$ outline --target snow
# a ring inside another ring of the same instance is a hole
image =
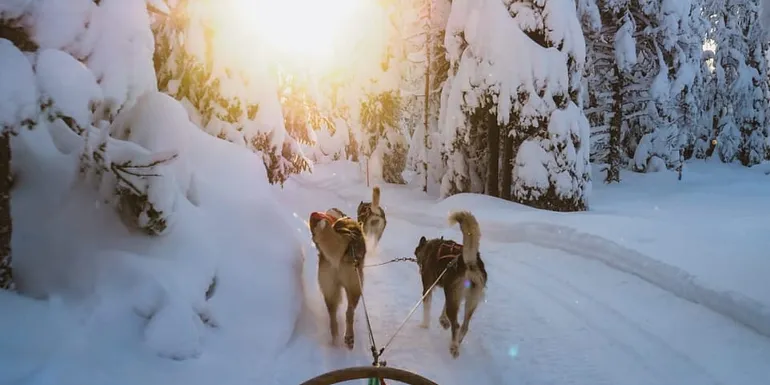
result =
[[[41,301],[0,292],[0,307],[13,310],[0,320],[1,383],[101,384],[230,383],[295,384],[326,371],[370,362],[362,308],[357,309],[356,346],[352,352],[328,344],[328,322],[315,279],[315,256],[304,220],[309,211],[336,206],[349,213],[370,193],[355,164],[343,161],[317,166],[314,173],[290,179],[281,193],[267,185],[264,171],[254,172],[261,159],[246,149],[198,132],[190,138],[191,162],[201,181],[201,204],[183,209],[184,220],[165,237],[147,238],[126,233],[113,211],[93,206],[88,190],[69,188],[75,163],[44,145],[45,131],[28,131],[15,139],[20,167],[38,170],[14,191],[14,247],[21,287]],[[757,328],[770,318],[770,299],[763,287],[770,268],[765,257],[768,206],[761,203],[770,191],[757,170],[690,164],[678,185],[672,174],[624,175],[624,185],[598,186],[590,212],[567,214],[548,213],[477,194],[460,194],[439,202],[408,186],[383,185],[383,204],[390,222],[378,249],[368,255],[369,264],[411,254],[420,235],[460,238],[459,230],[446,225],[447,211],[466,207],[477,215],[483,230],[481,252],[491,275],[487,297],[476,314],[457,361],[448,356],[449,335],[438,327],[435,317],[430,330],[418,328],[419,319],[410,319],[384,355],[389,365],[415,371],[442,384],[488,383],[507,384],[512,377],[523,383],[630,384],[759,384],[769,376],[770,339],[745,326],[752,306]],[[421,295],[417,268],[407,262],[367,269],[365,294],[377,343],[384,343]],[[216,293],[208,302],[201,297],[214,273],[219,277]],[[204,327],[197,314],[201,309],[214,318],[217,329]],[[22,141],[39,144],[33,148],[21,146]]]
[[[764,295],[764,309],[770,302],[762,279],[770,270],[760,251],[769,245],[762,241],[767,204],[760,213],[754,210],[768,191],[761,173],[728,166],[715,170],[708,165],[690,164],[681,183],[670,173],[622,176],[627,185],[597,186],[591,212],[576,214],[555,214],[476,194],[459,194],[438,202],[408,187],[383,186],[383,204],[389,216],[389,227],[371,264],[411,254],[420,235],[460,238],[459,230],[445,227],[447,211],[460,208],[471,209],[480,220],[482,228],[482,255],[487,266],[492,266],[487,302],[481,305],[457,363],[447,356],[448,336],[434,321],[430,332],[418,329],[419,318],[409,321],[386,355],[390,365],[417,371],[442,384],[485,383],[507,384],[512,377],[524,383],[560,383],[567,380],[580,384],[640,384],[761,383],[770,370],[761,362],[770,356],[770,340],[740,323],[770,319],[756,300],[742,302],[751,293]],[[396,264],[366,270],[366,296],[378,344],[387,339],[420,295],[420,284],[415,265]],[[314,207],[338,207],[347,212],[368,193],[354,165],[341,162],[317,167],[315,174],[288,182],[285,203],[306,211]],[[349,358],[345,351],[313,359],[344,366],[353,360],[366,365],[367,349],[356,347],[356,358]],[[702,239],[727,225],[731,227],[717,251]],[[322,342],[326,340],[326,324],[321,309],[316,332]],[[741,226],[732,231],[732,213],[738,209]],[[732,204],[707,213],[702,208],[725,204],[727,196]],[[313,306],[323,309],[317,293]],[[366,331],[360,319],[357,334]],[[734,201],[736,193],[747,199]],[[314,280],[312,272],[306,273],[306,279]],[[735,237],[750,228],[751,233]]]
[[[51,319],[54,325],[37,325],[51,330],[43,335],[54,343],[74,338],[76,345],[61,345],[70,354],[58,360],[42,352],[51,348],[33,343],[25,348],[36,353],[17,357],[14,344],[0,349],[3,365],[12,365],[16,359],[34,360],[14,373],[0,370],[0,382],[24,378],[41,382],[48,371],[68,370],[61,383],[103,383],[107,380],[135,384],[136,378],[116,375],[125,368],[119,361],[147,368],[150,381],[161,381],[170,366],[164,358],[189,359],[210,354],[212,346],[228,341],[219,349],[256,346],[268,353],[279,349],[290,337],[294,326],[281,320],[296,319],[300,305],[290,300],[301,296],[297,273],[303,252],[296,238],[297,230],[305,227],[302,221],[275,207],[274,192],[268,185],[259,158],[247,150],[218,140],[198,130],[191,131],[188,150],[198,155],[190,158],[190,165],[205,179],[199,183],[200,206],[185,205],[180,208],[178,226],[162,237],[150,238],[126,231],[114,210],[98,204],[94,191],[72,182],[77,173],[75,157],[58,153],[50,142],[46,144],[46,130],[27,131],[14,139],[15,164],[22,177],[13,198],[15,266],[20,290],[37,298],[62,298],[66,305],[42,319]],[[45,301],[10,297],[8,300],[39,312]],[[211,301],[205,302],[202,296],[215,273],[219,277],[216,293]],[[210,314],[222,330],[204,327],[197,313]],[[114,359],[114,363],[103,366],[96,377],[88,369],[95,362]],[[188,372],[189,379],[212,379],[202,367],[197,373]],[[2,319],[18,331],[20,319]],[[261,279],[252,275],[259,270],[270,274]],[[115,352],[115,343],[128,350]],[[281,284],[280,293],[270,288]],[[220,189],[229,185],[233,190]]]
[[[0,17],[29,16],[25,21],[42,49],[36,54],[23,53],[0,38],[0,125],[13,126],[39,124],[12,137],[14,185],[12,195],[14,272],[20,295],[0,290],[0,384],[295,384],[329,370],[371,363],[362,306],[356,311],[356,347],[351,351],[329,345],[328,318],[316,283],[316,256],[305,221],[309,212],[337,207],[352,215],[358,203],[372,196],[358,164],[333,159],[342,155],[360,117],[357,105],[363,93],[393,90],[398,68],[377,74],[380,50],[393,39],[379,4],[363,9],[377,32],[345,41],[344,53],[363,42],[366,48],[350,65],[350,79],[367,85],[344,90],[343,102],[355,105],[350,115],[317,132],[315,172],[290,178],[283,189],[269,185],[262,155],[199,130],[202,118],[185,95],[180,102],[157,91],[152,56],[154,45],[145,6],[170,11],[161,0],[77,0],[72,2],[13,0],[0,4]],[[589,212],[550,213],[482,195],[462,193],[440,201],[422,193],[420,185],[381,185],[389,226],[379,246],[367,255],[370,264],[411,255],[420,236],[460,239],[459,229],[445,225],[448,211],[467,208],[479,218],[483,233],[480,250],[490,274],[487,298],[477,312],[457,361],[448,355],[449,335],[434,322],[430,330],[419,329],[419,319],[410,319],[383,356],[391,365],[414,371],[443,384],[571,383],[580,385],[763,384],[770,375],[770,295],[766,282],[770,272],[766,165],[750,169],[714,163],[686,163],[682,182],[665,169],[664,155],[677,129],[663,126],[640,138],[635,165],[657,174],[623,174],[623,184],[591,186],[588,166],[589,124],[576,102],[555,109],[553,95],[566,94],[586,54],[576,18],[556,10],[575,6],[569,0],[532,2],[545,8],[539,13],[510,0],[442,1],[434,17],[448,20],[447,47],[459,69],[442,93],[441,132],[430,129],[431,148],[415,147],[422,161],[430,160],[429,175],[445,173],[438,156],[447,155],[453,178],[440,181],[466,191],[479,183],[477,166],[460,151],[442,154],[460,132],[463,108],[484,102],[476,85],[495,91],[500,122],[507,124],[521,85],[531,94],[518,119],[549,116],[546,136],[529,136],[517,150],[515,180],[521,188],[567,196],[592,194]],[[246,60],[246,70],[234,71],[217,61],[213,69],[225,95],[260,103],[260,115],[225,133],[232,143],[268,131],[272,145],[300,146],[286,135],[276,85],[262,51],[219,43],[214,55]],[[401,263],[366,270],[365,296],[377,343],[387,340],[422,294],[416,265]],[[164,213],[168,226],[153,237],[137,232],[130,220],[146,228],[152,219],[145,210],[137,218],[124,215],[114,191],[130,182]],[[661,13],[660,28],[674,31],[689,9],[691,1],[646,2],[645,14]],[[662,72],[652,92],[664,98],[691,83],[693,68],[680,63],[674,80]],[[119,163],[147,163],[174,158],[149,170],[150,176],[129,176],[120,181],[109,171]],[[564,42],[564,52],[535,45],[520,28],[549,24],[549,39]],[[50,122],[40,116],[40,99],[51,98],[54,115],[70,117],[85,130],[81,137],[58,119]],[[617,49],[629,66],[636,62],[631,21],[627,19]],[[386,142],[401,143],[399,133],[390,132],[374,151],[372,181],[378,181]],[[202,5],[189,11],[195,22],[221,17]],[[202,58],[206,57],[203,34],[184,43]],[[744,70],[728,84],[746,85],[759,72]],[[232,124],[215,117],[206,123],[213,134]],[[461,31],[470,44],[464,52],[451,32]],[[725,141],[739,137],[736,122],[728,123]],[[213,281],[217,286],[211,299],[205,295]],[[167,88],[177,91],[180,83],[172,79]],[[368,84],[372,75],[386,80]],[[577,68],[566,68],[569,55]]]
[[[92,9],[96,7],[93,1],[85,0],[65,1],[53,0],[35,1],[32,11],[32,23],[35,27],[32,37],[43,48],[64,49],[77,39],[86,29],[86,25],[89,20]]]
[[[323,123],[321,128],[316,131],[311,131],[315,137],[316,145],[307,149],[303,149],[303,153],[311,153],[314,149],[316,153],[310,158],[316,163],[324,163],[346,157],[346,147],[350,142],[350,127],[344,119],[336,118],[332,120],[333,127],[326,123]],[[333,133],[329,132],[333,129]]]
[[[759,23],[762,25],[768,25],[770,22],[770,1],[766,0],[762,0],[760,3],[761,12],[760,15]],[[769,33],[766,29],[765,32],[764,38],[769,38],[767,34]]]
[[[98,105],[103,100],[102,91],[90,70],[67,53],[56,49],[44,49],[39,52],[35,66],[38,85],[42,100],[51,100],[54,116],[64,116],[72,118],[79,127],[88,127],[92,122],[92,108]],[[76,88],[79,92],[73,92]]]
[[[33,0],[5,0],[0,5],[0,15],[4,19],[16,19],[22,15],[23,15],[32,1]]]
[[[584,209],[590,187],[590,174],[587,170],[590,128],[582,110],[577,105],[582,101],[570,97],[579,91],[585,59],[585,44],[574,2],[551,1],[534,3],[483,0],[479,1],[454,1],[446,31],[445,44],[451,71],[443,91],[439,122],[442,135],[441,145],[446,169],[441,181],[441,195],[445,197],[460,192],[483,192],[486,187],[488,155],[471,137],[487,138],[484,128],[476,128],[474,120],[485,114],[494,115],[500,130],[500,137],[514,137],[513,197],[517,201],[545,205],[544,200],[552,189],[555,193],[554,205],[564,210],[579,210]],[[534,150],[532,144],[542,145],[542,150]],[[543,35],[543,43],[531,37]]]
[[[591,187],[590,180],[582,189],[580,183],[572,178],[572,172],[579,176],[590,171],[586,167],[589,155],[587,146],[581,146],[579,141],[575,144],[572,138],[588,138],[590,128],[587,121],[578,107],[571,102],[566,109],[553,111],[549,120],[548,131],[548,139],[542,141],[551,143],[539,144],[531,140],[526,140],[519,149],[514,168],[514,189],[526,189],[536,187],[529,191],[535,199],[539,198],[539,194],[547,190],[548,185],[553,185],[556,195],[560,197],[569,197],[576,191],[585,190],[583,195],[590,196]],[[553,148],[552,152],[545,152],[545,148]],[[534,149],[536,144],[541,149]]]
[[[34,74],[31,66],[24,54],[20,51],[9,41],[5,39],[0,39],[0,84],[4,85],[0,89],[0,127],[14,127],[25,120],[34,118],[38,112],[37,97]]]
[[[449,60],[460,61],[460,67],[452,82],[449,106],[461,106],[469,110],[480,105],[482,97],[488,89],[497,95],[497,121],[503,125],[508,124],[513,107],[520,109],[519,124],[528,125],[533,118],[554,108],[552,97],[557,94],[566,94],[568,82],[568,73],[565,54],[554,48],[544,49],[525,35],[505,9],[502,2],[484,0],[479,2],[453,1],[453,9],[447,28],[447,49]],[[450,142],[463,119],[461,111],[448,112],[450,121],[444,132]],[[461,50],[457,40],[450,34],[463,32],[468,45],[467,49]],[[525,92],[530,96],[525,104],[519,107],[518,92]],[[523,63],[519,58],[523,56],[532,59]],[[464,12],[462,7],[470,7],[471,12]],[[466,13],[470,15],[467,20],[462,18]],[[474,58],[483,58],[480,64]],[[484,20],[483,24],[472,21]]]
[[[153,153],[162,154],[173,152],[176,158],[169,166],[173,171],[172,177],[176,182],[180,193],[187,195],[193,188],[193,170],[190,165],[190,159],[192,155],[189,150],[191,136],[200,130],[188,118],[185,108],[170,96],[157,92],[150,92],[141,96],[137,101],[134,107],[118,115],[114,123],[110,127],[110,136],[119,139],[135,143]]]
[[[623,23],[616,33],[614,42],[615,56],[618,67],[623,70],[626,71],[630,70],[637,63],[636,46],[636,41],[633,36],[634,32],[634,27],[632,19],[630,17],[626,16]]]

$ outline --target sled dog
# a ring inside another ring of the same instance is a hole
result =
[[[373,235],[376,243],[379,243],[387,224],[386,215],[384,210],[380,205],[380,196],[381,194],[379,186],[375,186],[372,190],[372,198],[371,202],[360,201],[360,202],[357,208],[357,220],[362,224],[365,235]]]
[[[447,270],[436,285],[444,289],[445,303],[439,321],[441,326],[445,329],[451,328],[450,354],[456,359],[459,355],[459,347],[467,332],[472,317],[479,303],[483,298],[487,281],[487,273],[479,252],[479,248],[481,233],[479,225],[473,214],[467,211],[458,211],[450,214],[449,219],[450,226],[458,223],[463,234],[462,245],[452,240],[447,240],[442,237],[428,240],[423,235],[414,251],[420,271],[423,289],[423,295],[427,294],[423,302],[423,319],[421,327],[428,328],[431,307],[432,291],[428,293],[430,286],[437,280],[443,271]],[[462,325],[458,324],[459,307],[464,298],[465,302],[465,311]],[[455,260],[454,264],[446,269]]]
[[[343,288],[347,297],[347,306],[344,342],[348,349],[352,349],[354,345],[354,317],[355,311],[362,294],[363,272],[361,268],[366,252],[366,247],[362,227],[357,221],[346,216],[338,209],[333,208],[325,212],[311,212],[309,223],[313,241],[318,251],[318,281],[327,309],[330,320],[330,331],[332,339],[332,343],[336,343],[339,334],[337,318],[337,310],[340,303]]]

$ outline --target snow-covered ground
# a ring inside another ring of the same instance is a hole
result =
[[[177,228],[154,241],[125,232],[109,207],[96,205],[86,189],[71,187],[76,161],[42,147],[24,147],[24,138],[42,139],[34,130],[15,139],[15,165],[31,172],[21,174],[14,195],[14,250],[21,287],[41,300],[0,292],[0,384],[282,384],[294,384],[331,369],[371,363],[361,306],[356,321],[356,348],[352,351],[330,345],[325,311],[315,283],[315,256],[304,221],[311,211],[337,206],[352,215],[359,201],[371,195],[354,165],[343,162],[316,166],[313,174],[292,178],[282,191],[267,186],[260,158],[246,150],[200,133],[192,136],[189,150],[198,185],[199,204],[180,208]],[[761,278],[770,274],[765,234],[770,207],[762,198],[770,193],[770,184],[762,172],[700,163],[689,168],[682,183],[670,174],[625,175],[623,185],[595,187],[591,212],[579,214],[550,214],[483,196],[461,195],[439,202],[407,186],[383,186],[383,202],[388,214],[388,226],[379,248],[369,256],[370,263],[411,255],[420,235],[460,238],[458,230],[445,225],[448,210],[466,207],[478,215],[483,233],[481,250],[490,273],[487,300],[478,311],[457,361],[448,356],[449,335],[437,325],[439,306],[434,306],[433,325],[428,331],[418,327],[420,310],[406,325],[384,356],[390,365],[415,371],[441,384],[586,384],[641,385],[700,384],[760,385],[770,380],[770,339],[755,330],[767,324],[770,299]],[[415,265],[405,262],[367,269],[365,294],[378,344],[384,343],[421,295]],[[205,328],[192,310],[209,309],[219,327]],[[206,304],[200,298],[212,275],[220,277],[216,293]],[[144,319],[148,309],[158,310],[151,322]]]

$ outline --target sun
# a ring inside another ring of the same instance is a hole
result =
[[[327,61],[335,55],[336,47],[351,24],[355,22],[355,15],[366,0],[228,0],[232,22],[237,23],[240,30],[256,38],[275,54],[297,60]]]

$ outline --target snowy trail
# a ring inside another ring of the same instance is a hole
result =
[[[485,229],[484,234],[486,240],[516,243],[525,242],[545,248],[562,251],[590,259],[597,260],[623,272],[637,276],[684,299],[704,305],[710,309],[757,331],[766,337],[770,337],[770,306],[735,291],[719,289],[682,269],[655,259],[603,237],[578,231],[574,228],[546,222],[524,222],[518,221],[504,222],[478,217]],[[430,227],[441,226],[446,222],[446,212],[434,210],[425,212],[425,202],[407,200],[402,198],[401,202],[409,202],[388,208],[389,215],[406,219],[411,223]],[[355,188],[340,193],[335,188],[340,184],[332,178],[314,182],[320,189],[335,190],[333,194],[342,200],[347,201],[361,195]]]
[[[770,340],[702,306],[682,299],[637,277],[571,253],[526,243],[506,231],[490,229],[483,234],[482,253],[491,268],[487,302],[480,306],[458,360],[451,359],[448,353],[449,334],[438,326],[437,320],[444,294],[436,293],[430,330],[419,329],[421,308],[417,310],[385,355],[390,364],[420,373],[442,384],[482,383],[487,384],[672,384],[756,384],[758,378],[769,378]],[[383,344],[419,298],[420,285],[416,267],[410,263],[398,263],[366,270],[366,298],[378,344]],[[389,223],[378,252],[369,263],[410,255],[420,235],[459,237],[459,232],[442,226],[435,220],[441,213],[431,212],[431,206],[417,207],[419,201],[389,208]],[[370,362],[363,312],[359,309],[357,324],[357,345],[353,352],[326,346],[325,314],[318,312],[303,320],[322,348],[314,347],[310,341],[299,339],[287,351],[294,361],[299,351],[317,365],[310,376],[327,370]],[[287,199],[302,216],[313,210],[336,206],[352,214],[358,201],[366,198],[367,192],[362,186],[345,186],[342,193],[333,189],[338,186],[333,180],[300,181],[302,187],[293,188]]]

